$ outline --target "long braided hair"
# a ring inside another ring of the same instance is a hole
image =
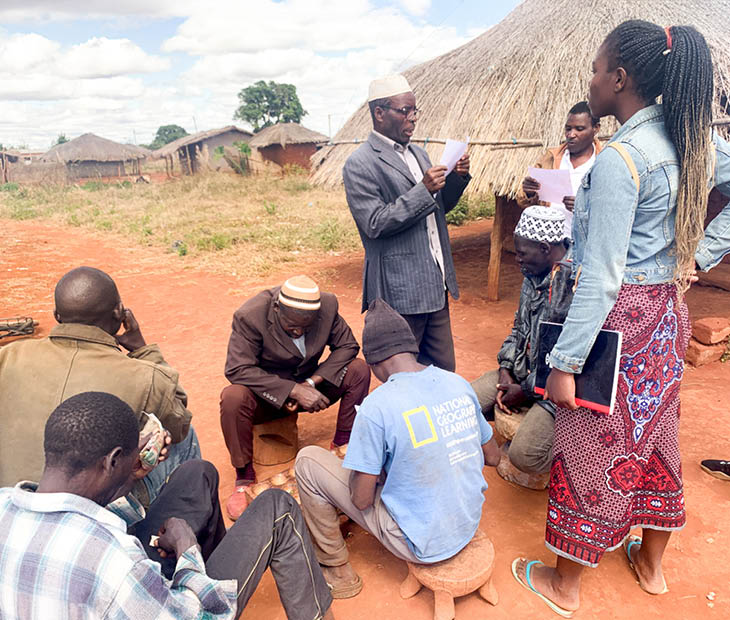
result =
[[[677,26],[666,29],[646,21],[632,20],[621,24],[610,33],[604,43],[611,71],[621,65],[631,78],[638,93],[647,103],[653,103],[661,95],[665,125],[679,157],[680,171],[675,223],[675,237],[677,260],[675,275],[680,293],[688,289],[690,272],[694,267],[694,253],[704,233],[703,225],[707,210],[708,188],[708,173],[710,162],[712,105],[713,95],[713,69],[710,51],[703,36],[691,26]]]

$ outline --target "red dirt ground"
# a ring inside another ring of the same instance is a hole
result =
[[[31,222],[4,221],[0,233],[0,317],[28,314],[40,322],[38,336],[47,335],[52,326],[52,288],[59,277],[69,269],[82,264],[97,266],[115,278],[125,303],[134,310],[148,341],[159,343],[168,362],[178,370],[189,397],[204,456],[215,463],[221,473],[221,497],[223,501],[233,487],[233,474],[218,424],[218,395],[226,383],[223,368],[232,313],[244,300],[262,288],[280,283],[292,270],[260,280],[235,278],[181,267],[175,256],[150,248],[128,247],[114,238]],[[730,457],[726,398],[730,366],[717,363],[698,369],[687,369],[683,389],[684,412],[681,432],[688,526],[672,538],[665,557],[665,575],[671,591],[663,597],[652,597],[639,589],[621,552],[608,554],[598,569],[585,572],[582,606],[575,618],[730,618],[730,569],[727,564],[730,484],[705,475],[698,466],[699,459]],[[509,566],[514,557],[521,555],[553,562],[554,556],[543,545],[546,493],[526,490],[504,482],[492,468],[484,471],[489,484],[481,525],[495,543],[496,557],[494,580],[501,602],[493,608],[473,594],[456,601],[457,618],[530,619],[557,617],[512,579]],[[459,373],[471,380],[495,365],[495,355],[510,326],[517,301],[521,276],[508,254],[502,264],[502,302],[488,303],[484,297],[491,222],[477,222],[451,232],[462,299],[451,306]],[[427,590],[406,601],[399,599],[398,588],[407,571],[405,564],[389,555],[372,537],[353,524],[348,542],[354,567],[364,577],[365,589],[354,599],[334,602],[334,612],[339,619],[362,620],[377,618],[432,618],[433,597]],[[339,298],[341,310],[359,338],[363,324],[360,312],[361,252],[303,267]],[[284,616],[271,576],[267,573],[242,618],[282,620]],[[729,293],[711,288],[696,287],[688,294],[692,317],[728,314]],[[327,445],[333,432],[335,412],[330,410],[315,417],[300,416],[301,443]],[[717,593],[713,604],[706,598],[710,592]]]

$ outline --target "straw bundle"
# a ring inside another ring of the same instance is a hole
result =
[[[473,180],[467,189],[472,193],[491,193],[513,197],[529,165],[533,165],[545,148],[559,144],[563,138],[563,128],[567,112],[572,105],[586,98],[591,75],[591,63],[601,43],[612,28],[627,19],[644,19],[667,25],[693,25],[704,34],[711,48],[716,68],[716,119],[728,118],[730,111],[730,0],[684,0],[677,2],[662,0],[592,0],[579,3],[567,0],[525,0],[500,23],[469,43],[433,60],[414,67],[405,72],[423,112],[418,120],[414,141],[423,140],[433,161],[438,161],[443,147],[427,139],[464,138],[469,135],[475,143],[470,149]],[[366,139],[372,127],[368,109],[364,103],[333,138],[333,143],[313,155],[313,183],[331,187],[341,184],[341,170],[347,158],[358,146],[352,142]],[[601,133],[612,133],[617,127],[613,120],[605,119]],[[724,125],[717,128],[726,135],[730,127]]]

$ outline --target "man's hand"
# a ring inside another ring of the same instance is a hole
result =
[[[178,558],[186,551],[197,544],[197,540],[195,534],[189,525],[185,520],[175,517],[171,517],[166,520],[158,533],[159,537],[153,546],[157,547],[160,554],[163,558],[173,554]]]
[[[303,410],[313,412],[326,409],[330,403],[329,399],[323,394],[316,389],[312,387],[307,383],[297,383],[292,389],[288,397],[295,400]]]
[[[524,178],[522,184],[522,188],[527,197],[532,200],[537,198],[537,194],[540,188],[540,183],[533,178],[528,176]]]
[[[527,400],[527,396],[520,385],[515,383],[509,383],[505,384],[497,384],[497,403],[499,407],[508,413],[513,414],[518,412],[518,408]]]
[[[546,382],[546,386],[544,399],[552,401],[556,406],[573,410],[577,409],[578,406],[575,401],[575,379],[573,374],[569,373],[553,368],[550,373]]]
[[[446,177],[445,173],[447,169],[446,166],[440,165],[432,167],[425,172],[422,181],[427,190],[432,194],[436,193],[444,187],[446,182]]]
[[[166,460],[169,451],[168,447],[172,442],[171,436],[168,430],[163,430],[164,436],[164,441],[163,446],[159,454],[157,464],[161,463],[162,461]]]
[[[115,336],[117,343],[129,351],[134,351],[146,345],[144,338],[141,333],[139,325],[130,308],[125,308],[122,324],[125,331],[122,334]]]
[[[571,212],[571,214],[574,210],[575,200],[575,196],[566,196],[564,197],[563,198],[563,203],[567,210]]]
[[[133,466],[131,476],[136,480],[143,479],[150,470],[144,468],[138,456]],[[140,436],[138,443],[139,452],[145,447],[147,443],[152,437],[152,433],[148,433],[143,436]]]
[[[292,398],[287,398],[283,405],[283,409],[291,414],[296,413],[299,409],[299,405],[297,401]]]
[[[457,162],[454,168],[454,171],[461,176],[464,177],[468,176],[470,168],[470,158],[468,153],[465,153]]]

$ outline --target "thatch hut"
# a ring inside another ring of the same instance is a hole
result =
[[[39,158],[39,162],[50,163],[60,163],[66,166],[69,180],[76,180],[86,178],[121,177],[130,174],[138,175],[140,171],[140,161],[146,157],[136,147],[122,144],[103,138],[92,133],[88,133],[64,143],[56,145]]]
[[[716,118],[721,119],[730,113],[730,0],[667,2],[663,0],[606,0],[581,5],[569,0],[525,0],[501,22],[464,46],[405,71],[423,112],[417,124],[414,142],[425,143],[432,159],[438,161],[445,138],[471,138],[470,156],[473,179],[467,191],[474,193],[492,193],[498,198],[489,270],[488,298],[497,299],[499,267],[503,237],[511,233],[519,213],[513,199],[528,166],[534,163],[545,148],[561,143],[566,112],[575,102],[585,99],[591,75],[590,66],[597,49],[610,30],[624,20],[638,18],[672,25],[692,24],[704,34],[712,50],[716,68]],[[368,135],[372,125],[366,105],[362,105],[333,138],[332,146],[325,146],[314,157],[313,182],[328,186],[340,185],[344,161]],[[604,133],[613,133],[616,124],[605,122]]]
[[[257,148],[263,160],[274,162],[280,166],[295,165],[309,170],[311,163],[311,158],[320,147],[329,141],[328,137],[322,134],[306,128],[297,123],[278,123],[263,129],[252,138],[249,144],[252,148]]]
[[[225,147],[232,147],[239,142],[248,143],[253,136],[251,132],[232,125],[221,128],[204,131],[182,137],[154,151],[153,157],[165,158],[167,174],[172,177],[176,158],[181,170],[185,174],[194,174],[202,168],[219,171],[224,170],[231,170],[230,166],[222,155]]]

